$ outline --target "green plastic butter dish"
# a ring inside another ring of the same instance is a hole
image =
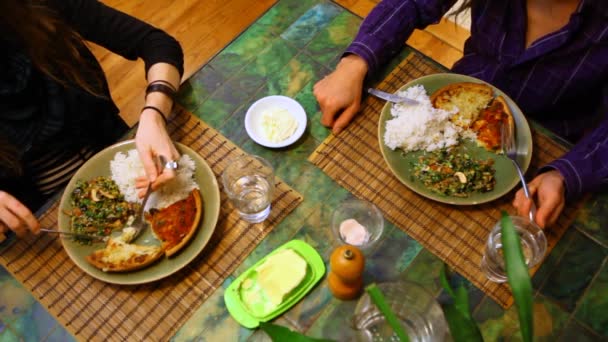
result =
[[[325,274],[325,265],[321,257],[315,249],[302,240],[291,240],[273,251],[260,260],[237,278],[226,290],[224,296],[226,307],[234,319],[246,328],[256,328],[260,323],[269,321],[286,311],[306,295]]]

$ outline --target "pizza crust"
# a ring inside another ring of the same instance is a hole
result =
[[[502,96],[497,96],[494,101],[500,102],[504,111],[507,116],[507,123],[512,133],[513,132],[515,128],[513,115],[507,103]]]
[[[126,272],[133,271],[147,267],[161,258],[164,254],[164,250],[159,246],[146,246],[129,244],[119,239],[114,238],[110,238],[104,248],[96,251],[86,257],[86,260],[95,267],[105,272]]]

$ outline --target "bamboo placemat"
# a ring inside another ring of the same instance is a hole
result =
[[[41,234],[34,238],[17,241],[0,255],[0,263],[9,271],[79,340],[114,341],[118,340],[151,341],[170,339],[191,315],[236,268],[262,239],[302,201],[302,196],[278,179],[270,216],[264,223],[251,224],[239,219],[238,215],[227,202],[226,194],[221,190],[221,206],[219,219],[212,238],[199,256],[182,270],[162,280],[153,283],[135,286],[122,286],[105,283],[89,276],[76,266],[65,252],[59,239],[49,234]],[[187,145],[200,154],[209,165],[217,177],[232,158],[243,153],[240,149],[216,131],[186,111],[177,108],[176,115],[169,125],[169,131],[175,140]],[[57,227],[58,213],[57,202],[40,217],[42,227]]]
[[[451,206],[427,199],[411,191],[392,174],[381,154],[377,135],[379,116],[385,102],[368,96],[363,102],[361,112],[347,128],[337,136],[331,135],[314,151],[309,160],[357,197],[373,202],[383,212],[385,217],[444,261],[504,307],[509,307],[513,300],[508,286],[494,283],[487,280],[479,268],[485,242],[489,232],[499,218],[501,209],[513,212],[511,205],[514,191],[498,200],[477,206]],[[409,81],[422,76],[445,71],[417,53],[412,53],[381,82],[378,89],[394,92]],[[562,155],[566,149],[543,134],[533,130],[534,152],[529,173],[533,174],[538,167]],[[575,217],[576,208],[569,206],[564,211],[556,226],[546,230],[549,251],[553,248]]]

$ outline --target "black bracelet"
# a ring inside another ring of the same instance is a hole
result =
[[[156,111],[163,119],[166,125],[168,120],[164,113],[158,108],[154,106],[145,106],[142,108],[142,112],[147,109],[150,109]]]
[[[165,80],[159,79],[160,80],[156,80],[149,83],[150,84],[163,83],[170,87],[174,92],[177,92],[177,90],[173,84]]]
[[[146,98],[149,93],[155,92],[159,92],[163,93],[169,97],[174,102],[175,92],[171,87],[161,83],[152,83],[147,86],[146,91]]]

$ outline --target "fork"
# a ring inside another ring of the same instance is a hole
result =
[[[533,199],[531,199],[530,193],[523,173],[517,161],[517,147],[514,133],[512,130],[510,125],[506,125],[502,124],[501,127],[501,146],[503,151],[507,156],[511,160],[515,167],[521,182],[524,193],[527,198],[532,200],[532,204],[530,209],[529,216],[531,222],[535,222],[536,210],[536,206]]]
[[[125,229],[130,228],[134,230],[128,233],[123,228],[123,233],[127,233],[123,240],[128,243],[132,241],[137,238],[137,237],[146,226],[146,223],[143,215],[145,206],[152,191],[152,187],[151,182],[149,182],[142,202],[140,207],[131,225],[125,227]],[[159,158],[160,165],[165,165],[166,161],[165,157],[161,155],[157,158]],[[163,172],[161,167],[159,174]]]
[[[68,232],[50,229],[41,228],[40,231],[43,232],[47,233],[58,234],[68,237],[73,238],[77,238],[91,241],[92,242],[103,242],[107,240],[107,237],[103,236],[92,235],[79,233]]]

